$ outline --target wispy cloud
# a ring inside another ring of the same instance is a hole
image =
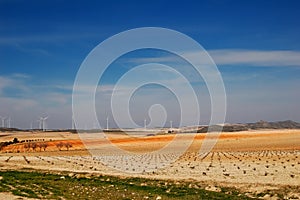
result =
[[[31,76],[26,74],[16,73],[6,76],[0,76],[0,91],[1,97],[6,98],[13,98],[26,100],[26,99],[30,100],[37,101],[41,100],[41,102],[56,103],[63,104],[67,103],[70,99],[71,96],[69,91],[63,91],[55,85],[47,85],[43,86],[39,85],[33,85],[31,82]]]
[[[102,28],[93,27],[95,26],[90,27],[86,27],[84,30],[78,31],[78,28],[76,27],[71,26],[66,28],[66,25],[63,25],[60,32],[51,32],[40,34],[29,34],[4,35],[0,34],[0,45],[7,45],[11,46],[11,45],[15,46],[21,49],[25,47],[19,46],[16,45],[25,44],[41,44],[39,43],[53,44],[65,42],[69,42],[81,40],[86,39],[95,39],[99,40],[99,37],[108,37],[106,36],[110,34],[110,31],[105,32],[104,32]],[[113,28],[109,27],[108,26],[109,30]]]
[[[240,65],[263,66],[300,66],[300,51],[270,51],[252,50],[225,49],[221,50],[215,50],[209,51],[209,53],[215,62],[219,65]]]
[[[30,79],[31,77],[31,75],[22,73],[15,73],[10,76],[13,78],[17,78],[26,79]]]
[[[21,92],[27,92],[28,90],[28,89],[24,83],[25,78],[26,79],[30,79],[30,76],[26,74],[17,73],[7,76],[0,76],[0,94],[3,96],[5,92],[5,90],[10,89],[8,90],[13,90]]]
[[[4,76],[0,76],[0,115],[7,116],[11,116],[13,120],[13,126],[25,128],[28,128],[32,120],[36,120],[38,116],[44,115],[46,113],[54,116],[50,121],[54,124],[51,124],[55,127],[63,127],[67,124],[68,127],[68,119],[63,122],[64,118],[71,116],[71,96],[70,92],[63,91],[54,85],[43,85],[45,86],[31,84],[33,79],[30,75],[17,73],[13,74]]]
[[[14,46],[18,51],[25,53],[34,54],[38,54],[48,56],[51,54],[46,50],[41,48],[34,48],[30,47],[30,48],[24,46],[16,43]]]
[[[271,50],[267,51],[259,50],[235,49],[218,49],[216,50],[209,50],[207,51],[217,65],[223,65],[254,66],[260,66],[264,67],[271,66],[285,67],[289,66],[293,66],[300,67],[300,51],[283,51]],[[179,61],[175,56],[160,56],[162,57],[142,58],[134,58],[128,59],[128,62],[139,64],[144,63],[159,63],[163,62],[170,63]],[[188,52],[184,54],[190,58],[200,59],[207,55],[202,52]],[[200,64],[205,64],[206,61],[200,61]]]
[[[0,45],[2,44],[9,45],[13,44],[14,45],[21,43],[30,43],[41,42],[45,42],[49,43],[50,42],[54,42],[68,40],[73,40],[84,37],[85,36],[73,35],[62,35],[53,34],[49,35],[43,34],[45,35],[39,35],[21,36],[4,36],[0,37]]]
[[[4,89],[8,87],[13,84],[13,80],[9,78],[5,77],[1,77],[0,75],[0,94],[2,95]]]

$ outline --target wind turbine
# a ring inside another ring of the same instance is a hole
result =
[[[46,120],[47,119],[43,120],[43,131],[46,131],[47,129],[47,124]],[[48,117],[47,116],[47,118],[48,118]]]
[[[72,130],[76,129],[75,128],[75,125],[74,116],[72,116]]]
[[[40,123],[40,130],[41,128],[44,132],[46,128],[45,123],[46,125],[46,122],[47,118],[48,120],[48,116],[44,117],[40,117],[40,119],[38,120]]]
[[[36,121],[39,122],[39,128],[41,131],[42,127],[42,120],[40,119]]]
[[[2,121],[2,126],[4,129],[5,125],[5,119],[8,117],[4,117],[0,116],[0,117]]]
[[[11,128],[11,117],[9,117],[7,121],[8,127],[9,128]]]
[[[93,122],[93,129],[96,130],[97,128],[97,122]]]
[[[109,128],[109,118],[107,116],[106,121],[106,130],[110,129]]]

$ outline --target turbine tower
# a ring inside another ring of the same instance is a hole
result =
[[[44,132],[46,129],[46,121],[48,118],[48,116],[44,117],[40,117],[40,119],[38,120],[40,123],[40,130],[41,128]]]
[[[39,122],[39,128],[41,131],[42,127],[42,120],[40,119],[36,121]]]
[[[5,121],[6,117],[4,117],[0,116],[0,117],[2,121],[2,126],[4,129],[5,125]]]
[[[144,128],[146,131],[147,127],[147,123],[146,125],[147,120],[145,118],[144,120]]]
[[[74,116],[72,116],[72,130],[76,129],[75,128],[75,125]]]
[[[8,128],[11,128],[11,117],[9,117],[7,121]]]
[[[109,118],[107,116],[106,121],[106,130],[110,129],[109,128]]]

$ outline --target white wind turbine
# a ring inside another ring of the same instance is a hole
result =
[[[106,130],[110,129],[109,128],[109,118],[107,116],[106,121]]]
[[[38,120],[40,123],[40,130],[41,128],[44,132],[46,129],[46,121],[48,118],[48,116],[44,117],[40,117],[40,119]]]
[[[148,120],[144,119],[144,128],[146,131],[147,127],[147,121]]]
[[[72,116],[72,130],[76,129],[75,128],[75,123],[74,116]]]
[[[0,116],[0,117],[2,121],[2,126],[4,129],[5,125],[5,119],[8,117],[4,117]]]
[[[7,121],[8,128],[11,128],[11,121],[12,121],[10,116]]]
[[[42,127],[42,120],[40,119],[36,121],[39,122],[39,128],[41,131]]]

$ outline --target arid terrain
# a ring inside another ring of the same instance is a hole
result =
[[[54,173],[67,172],[69,176],[93,176],[104,175],[126,177],[135,177],[176,181],[185,181],[190,183],[190,187],[197,187],[198,183],[206,186],[205,189],[209,191],[221,191],[220,187],[231,187],[236,188],[251,197],[255,197],[259,194],[263,199],[296,199],[300,197],[300,129],[285,129],[275,130],[265,129],[236,132],[223,132],[220,136],[212,151],[206,155],[199,155],[199,151],[206,134],[202,133],[190,133],[180,134],[180,144],[193,138],[192,144],[184,154],[174,149],[162,153],[158,151],[174,139],[175,134],[169,134],[134,138],[120,133],[108,133],[101,139],[95,139],[91,133],[85,133],[89,137],[85,141],[86,147],[77,134],[66,132],[0,132],[0,142],[11,141],[16,137],[19,142],[3,147],[0,156],[0,170],[17,170],[50,171]],[[105,150],[111,143],[132,155],[129,159],[134,159],[136,164],[132,165],[128,160],[128,154],[115,154]],[[179,159],[163,168],[150,170],[152,163],[163,163],[179,155]],[[105,159],[114,165],[126,170],[126,172],[111,168],[105,163]],[[145,163],[150,166],[148,170],[141,171],[139,162],[143,167]],[[98,149],[97,156],[93,155],[87,149]]]

